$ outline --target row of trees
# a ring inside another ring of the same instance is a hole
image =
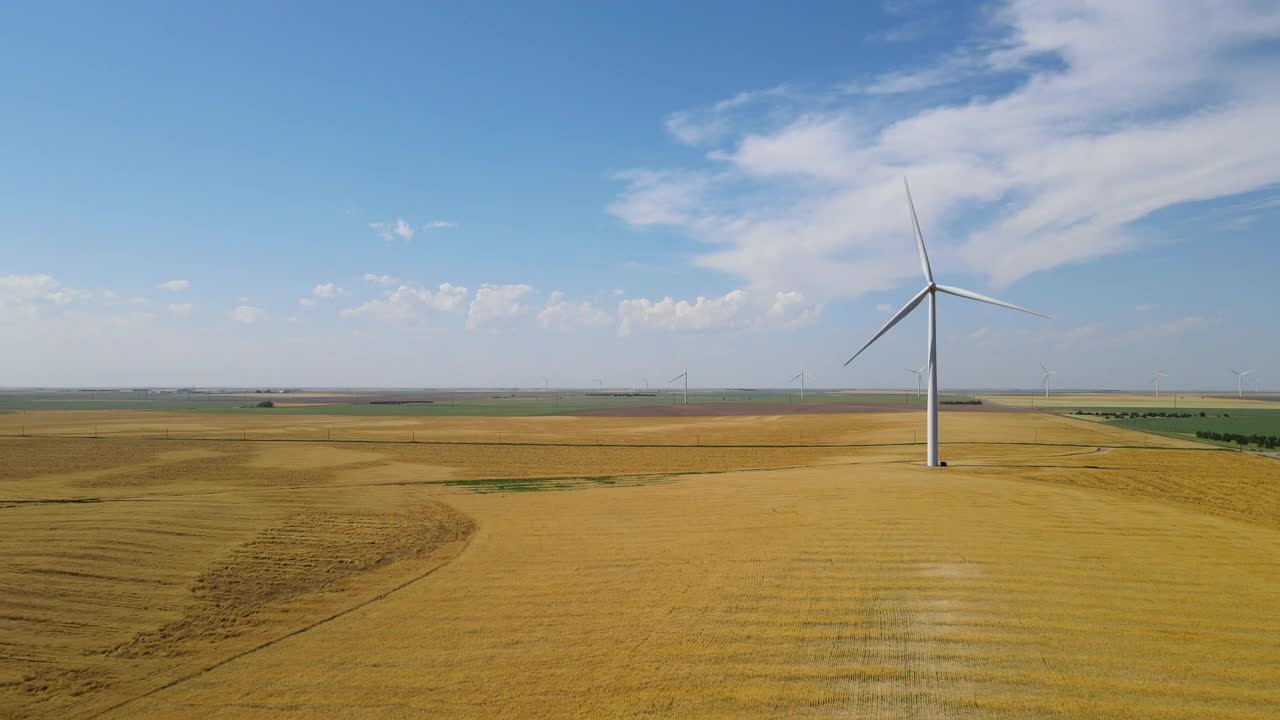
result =
[[[1234,433],[1223,433],[1208,431],[1197,431],[1196,438],[1212,440],[1220,442],[1233,442],[1239,445],[1253,445],[1268,449],[1275,449],[1280,448],[1280,436],[1256,434],[1247,435]]]
[[[1073,414],[1078,415],[1084,415],[1101,417],[1105,419],[1129,419],[1152,418],[1179,418],[1206,417],[1206,413],[1202,411],[1197,414],[1189,413],[1179,413],[1158,411],[1144,412],[1093,412],[1078,410]],[[1230,417],[1229,414],[1224,414],[1220,417]]]

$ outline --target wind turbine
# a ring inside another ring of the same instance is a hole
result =
[[[1159,383],[1159,379],[1162,377],[1168,377],[1168,374],[1164,373],[1157,369],[1154,374],[1152,380],[1149,382],[1154,383],[1155,387],[1155,395],[1157,398],[1160,396]]]
[[[598,389],[602,390],[603,389],[603,385],[602,380],[597,378],[597,379],[592,380],[598,384]]]
[[[650,389],[649,382],[646,378],[642,378],[644,382],[645,390],[647,391]]]
[[[923,366],[917,370],[909,368],[905,368],[906,371],[915,374],[917,379],[917,397],[920,397],[923,391],[923,380],[925,369],[926,371],[927,366]]]
[[[1042,383],[1044,390],[1045,397],[1049,397],[1050,393],[1050,380],[1051,376],[1056,375],[1056,372],[1050,370],[1041,363],[1042,370],[1044,374],[1043,376]]]
[[[935,284],[923,238],[907,181],[903,179],[916,238],[920,263],[927,285],[888,321],[867,343],[845,362],[847,366],[890,329],[915,309],[927,296],[928,302],[928,388],[927,433],[928,437],[927,466],[938,467],[938,421],[936,323],[937,293],[941,292],[955,296],[987,303],[1051,319],[1050,316],[964,289]]]
[[[544,389],[545,391],[549,391],[549,377],[544,377]]]
[[[673,382],[682,378],[684,379],[683,398],[682,404],[687,405],[687,396],[688,386],[687,369],[679,375],[669,381],[669,383]]]
[[[807,374],[802,368],[802,371],[791,379],[790,382],[794,382],[796,379],[800,379],[800,398],[803,402],[805,390],[805,381]]]
[[[1242,372],[1231,369],[1231,372],[1237,376],[1238,382],[1238,398],[1242,398],[1243,394],[1243,378],[1255,371],[1252,369]]]

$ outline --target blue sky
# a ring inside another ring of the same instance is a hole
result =
[[[1143,387],[1156,366],[1169,373],[1168,388],[1234,387],[1228,367],[1257,367],[1262,389],[1280,387],[1280,336],[1270,318],[1280,196],[1280,84],[1280,11],[1266,3],[893,2],[882,5],[835,3],[792,9],[777,3],[651,3],[628,8],[586,4],[296,4],[26,3],[0,9],[0,328],[9,341],[0,362],[0,385],[222,385],[517,386],[660,383],[688,365],[693,386],[781,385],[804,366],[819,386],[904,387],[924,354],[924,316],[909,318],[848,369],[840,366],[921,285],[900,179],[909,175],[938,278],[1054,314],[1051,322],[945,297],[940,308],[940,380],[947,387],[1029,387],[1040,383],[1039,362],[1057,369],[1061,387]]]

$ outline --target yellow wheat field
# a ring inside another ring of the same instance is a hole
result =
[[[54,437],[92,421],[106,437],[0,438],[0,717],[223,718],[375,717],[490,718],[494,717],[1271,718],[1280,712],[1280,463],[1046,414],[943,413],[945,471],[919,467],[919,414],[818,415],[753,418],[253,418],[246,442],[230,439],[240,416],[52,412],[0,418],[0,435],[17,421]],[[328,428],[383,443],[260,442]],[[220,440],[146,438],[162,426],[227,436]],[[399,442],[405,429],[467,444]]]

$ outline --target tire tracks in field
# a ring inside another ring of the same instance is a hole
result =
[[[460,548],[437,565],[383,592],[307,625],[293,630],[285,634],[234,654],[204,667],[164,683],[147,691],[85,716],[89,718],[100,718],[111,714],[129,705],[206,674],[245,657],[274,646],[294,637],[308,632],[382,600],[432,575],[451,564],[465,553],[481,528],[472,518],[475,528],[463,541]]]

